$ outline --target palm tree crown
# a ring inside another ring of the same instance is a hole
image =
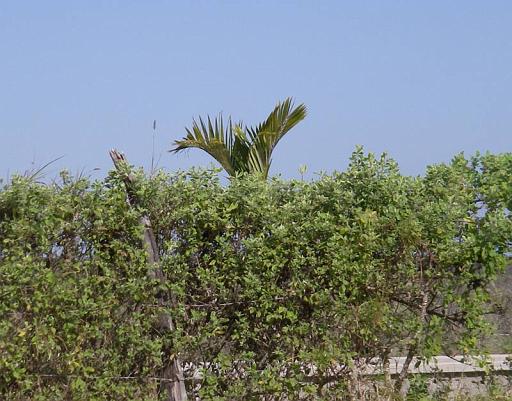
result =
[[[230,118],[226,124],[220,115],[212,120],[209,116],[204,121],[200,116],[199,121],[194,120],[191,128],[186,128],[187,135],[183,138],[174,142],[174,147],[170,152],[177,152],[191,148],[199,148],[206,152],[219,162],[230,176],[244,172],[261,174],[263,178],[267,178],[271,163],[271,156],[274,149],[281,138],[297,124],[306,117],[306,108],[303,103],[294,108],[292,98],[287,98],[286,100],[277,104],[266,120],[255,127],[246,127],[243,123],[233,124]]]

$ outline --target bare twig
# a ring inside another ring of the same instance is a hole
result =
[[[166,347],[162,350],[163,366],[161,375],[166,381],[160,381],[160,387],[159,391],[167,394],[167,401],[186,401],[187,397],[181,362],[178,358],[171,350]],[[158,249],[151,223],[148,215],[141,215],[140,222],[144,228],[144,236],[143,241],[147,251],[148,257],[148,264],[150,267],[148,274],[150,278],[159,280],[163,284],[165,284],[166,279],[160,265]],[[125,186],[129,204],[133,207],[137,205],[137,199],[134,188],[135,179],[129,168],[125,155],[113,149],[110,152],[110,156],[117,170],[122,176]],[[159,318],[158,329],[164,332],[174,331],[174,324],[171,316],[167,313],[162,313]],[[156,303],[163,306],[169,302],[169,296],[160,290]]]

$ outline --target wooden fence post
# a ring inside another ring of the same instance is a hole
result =
[[[159,390],[160,393],[166,393],[166,401],[186,401],[187,397],[181,361],[170,349],[162,349],[163,368],[160,373],[160,377],[164,379],[160,381]],[[160,264],[159,254],[157,245],[151,223],[148,215],[144,215],[139,219],[144,228],[144,236],[143,240],[148,256],[148,276],[161,281],[161,283],[165,283],[166,279]],[[128,203],[132,207],[136,206],[138,201],[134,189],[134,185],[135,179],[129,170],[129,165],[124,154],[123,154],[112,148],[110,155],[116,169],[121,175],[125,185]],[[164,312],[159,318],[157,323],[158,329],[167,332],[174,330],[174,324],[171,316]],[[171,298],[168,293],[160,292],[157,297],[156,302],[161,306],[168,305]]]

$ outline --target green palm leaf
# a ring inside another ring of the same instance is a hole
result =
[[[221,114],[212,121],[209,116],[205,122],[201,117],[198,121],[194,120],[191,129],[186,128],[187,135],[183,138],[174,142],[175,147],[170,151],[177,152],[191,148],[199,148],[206,152],[216,159],[226,171],[231,176],[241,172],[257,173],[266,178],[270,169],[272,152],[280,139],[296,125],[306,117],[306,107],[302,104],[293,109],[293,99],[289,98],[278,104],[263,123],[259,124],[256,128],[244,127],[242,123],[233,125],[230,118],[228,124],[224,124]]]
[[[252,141],[249,157],[249,161],[252,171],[257,171],[267,177],[272,162],[271,155],[275,147],[282,137],[307,116],[307,110],[304,104],[302,104],[293,109],[293,103],[291,98],[287,98],[284,102],[279,103],[270,114],[265,121],[255,128],[248,129],[248,134]]]
[[[177,152],[191,148],[197,148],[201,149],[209,154],[220,163],[223,168],[232,176],[235,172],[232,162],[228,144],[231,140],[231,120],[226,128],[221,115],[212,121],[208,115],[206,123],[200,116],[199,121],[194,120],[191,129],[186,128],[187,136],[174,142],[175,147],[170,152]]]

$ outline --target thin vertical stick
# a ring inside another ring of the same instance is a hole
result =
[[[187,397],[181,362],[171,349],[166,348],[162,350],[163,367],[161,371],[161,377],[165,379],[160,382],[159,393],[167,393],[166,401],[186,401]],[[148,256],[148,276],[153,279],[158,279],[163,285],[166,279],[162,269],[161,269],[158,249],[149,216],[144,215],[139,219],[144,228],[144,235],[143,240]],[[116,150],[112,148],[110,155],[116,169],[122,176],[125,186],[129,205],[133,207],[137,205],[137,198],[134,189],[135,178],[129,170],[129,165],[124,155]],[[170,332],[174,331],[174,324],[170,315],[166,313],[162,313],[159,318],[158,325],[158,329],[164,332]],[[158,296],[157,303],[162,306],[168,304],[170,297],[161,291]]]

